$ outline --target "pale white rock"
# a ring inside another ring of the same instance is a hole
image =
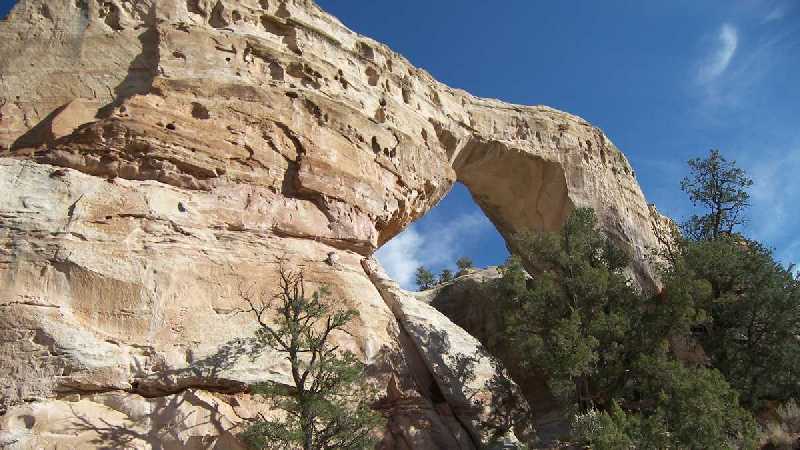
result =
[[[570,432],[568,409],[551,393],[543,374],[523,365],[524,356],[517,353],[505,345],[501,331],[501,325],[496,322],[497,317],[489,312],[496,310],[497,292],[496,283],[503,276],[496,266],[482,269],[475,269],[447,284],[440,285],[432,289],[414,294],[417,299],[445,316],[457,326],[476,338],[484,345],[494,350],[495,356],[503,365],[513,380],[518,384],[520,393],[531,406],[530,422],[535,429],[539,445],[555,445],[557,441]]]
[[[168,449],[198,450],[203,449],[246,450],[235,436],[236,425],[242,421],[224,396],[188,389],[180,394],[150,399],[131,394],[113,392],[104,394],[78,395],[60,400],[32,403],[16,407],[0,418],[0,446],[9,450],[25,450],[43,448],[131,448],[147,450]]]

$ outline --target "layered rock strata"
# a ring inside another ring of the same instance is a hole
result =
[[[274,235],[262,222],[271,216],[257,214],[249,218],[241,207],[248,193],[191,191],[156,182],[108,180],[69,169],[13,159],[0,159],[0,187],[5,194],[0,201],[3,222],[0,299],[1,360],[0,373],[4,415],[0,421],[0,444],[21,449],[59,445],[80,448],[132,446],[139,448],[229,448],[242,422],[256,415],[260,405],[247,394],[246,384],[268,380],[290,384],[289,363],[268,350],[251,360],[246,340],[256,332],[256,321],[244,312],[243,290],[272,291],[281,259],[303,269],[309,281],[332,287],[332,297],[361,312],[346,332],[333,336],[336,344],[359,355],[368,365],[371,382],[384,394],[376,407],[390,419],[382,448],[477,448],[482,440],[477,428],[455,420],[452,406],[433,383],[436,378],[418,356],[418,348],[386,302],[385,294],[362,266],[363,255],[309,239]],[[480,417],[480,411],[456,404],[464,423]],[[439,322],[428,325],[447,336],[455,327],[441,315]],[[480,345],[474,340],[462,345],[462,351],[472,345],[471,353],[480,354]],[[338,255],[331,265],[330,253]]]
[[[246,392],[247,382],[287,379],[287,366],[268,352],[255,360],[241,357],[241,340],[255,330],[253,320],[240,312],[239,289],[273,287],[279,258],[305,268],[314,283],[332,285],[335,297],[360,310],[360,319],[336,340],[369,363],[371,380],[385,393],[380,406],[390,420],[383,448],[473,448],[484,439],[481,408],[466,410],[443,380],[442,366],[425,360],[427,332],[407,322],[424,316],[398,306],[363,259],[433,207],[459,179],[505,237],[524,229],[556,229],[574,206],[594,206],[604,229],[634,255],[637,280],[646,288],[656,282],[644,258],[648,247],[658,245],[651,227],[661,217],[647,206],[628,161],[602,132],[580,118],[545,107],[526,107],[478,98],[440,83],[385,46],[353,32],[308,0],[21,0],[0,27],[0,389],[2,393],[0,444],[15,448],[46,447],[55,443],[74,448],[130,445],[139,448],[234,448],[236,427],[259,409]],[[431,325],[465,346],[476,345],[440,317]]]

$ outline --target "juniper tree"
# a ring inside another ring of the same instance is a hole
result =
[[[257,339],[261,348],[270,347],[290,363],[291,369],[291,385],[272,382],[255,384],[251,391],[264,397],[285,414],[284,418],[268,418],[262,415],[242,433],[243,440],[254,449],[292,449],[317,450],[338,449],[361,450],[375,445],[374,431],[383,424],[383,418],[369,407],[374,394],[365,382],[364,365],[352,352],[342,350],[331,341],[336,333],[346,333],[345,326],[358,316],[357,310],[338,307],[330,298],[330,290],[324,286],[308,294],[303,270],[293,271],[280,264],[277,293],[273,296],[265,293],[241,293],[248,310],[258,323]]]
[[[693,215],[685,229],[686,235],[678,238],[679,250],[662,277],[664,281],[664,301],[670,304],[682,304],[688,297],[706,318],[694,327],[695,337],[701,345],[711,364],[722,372],[729,383],[739,391],[744,404],[756,411],[766,400],[785,400],[800,394],[800,348],[797,338],[800,334],[800,283],[790,269],[775,261],[772,251],[763,245],[735,231],[746,213],[749,197],[746,190],[753,184],[744,171],[725,159],[718,151],[712,151],[706,159],[695,159],[689,162],[690,176],[683,180],[682,186],[694,203],[702,208],[702,215]],[[695,289],[690,295],[685,287],[705,285],[705,289]]]
[[[459,270],[455,276],[461,276],[467,273],[468,270],[474,267],[474,263],[472,259],[465,256],[458,259],[456,263]]]
[[[591,209],[577,209],[569,218],[559,233],[524,233],[515,238],[516,257],[527,267],[537,267],[537,275],[527,282],[521,264],[513,259],[503,272],[504,290],[507,296],[503,309],[505,316],[501,321],[518,355],[526,355],[525,361],[530,367],[545,371],[550,389],[559,397],[584,409],[593,406],[595,399],[592,392],[592,384],[610,382],[612,371],[620,372],[624,358],[620,353],[622,341],[632,328],[631,314],[635,311],[636,294],[624,273],[629,259],[595,228],[597,219]],[[609,369],[602,373],[598,371],[599,367]]]
[[[681,183],[682,190],[687,193],[694,206],[704,208],[704,214],[694,215],[684,224],[684,230],[691,238],[701,240],[714,240],[725,234],[731,235],[736,227],[744,223],[744,213],[749,204],[750,195],[747,190],[752,185],[752,181],[741,168],[737,167],[735,161],[729,161],[721,155],[720,150],[711,150],[707,158],[696,158],[688,161],[690,175],[684,178]]]
[[[596,408],[606,430],[597,436],[576,436],[595,448],[725,448],[730,444],[751,448],[755,427],[752,417],[738,405],[738,394],[714,370],[682,364],[670,351],[668,343],[671,336],[687,331],[701,315],[685,304],[673,304],[658,297],[648,298],[633,287],[626,274],[629,258],[598,230],[595,215],[591,209],[576,209],[559,232],[526,232],[514,240],[516,254],[503,269],[499,292],[506,296],[498,301],[505,341],[524,367],[543,373],[552,392],[574,411],[585,416]],[[684,291],[693,295],[699,288],[690,284]],[[523,266],[531,269],[531,278],[524,275]]]
[[[441,284],[451,282],[453,279],[453,274],[451,270],[447,269],[443,269],[441,273],[440,274],[438,282]]]
[[[422,290],[426,290],[434,287],[436,283],[436,279],[433,273],[429,270],[423,266],[417,268],[415,273],[416,281],[418,288]]]
[[[659,356],[643,356],[631,368],[637,380],[637,396],[640,400],[635,408],[624,410],[615,399],[607,411],[592,410],[576,415],[572,424],[573,436],[583,445],[599,450],[636,449],[757,449],[757,426],[752,416],[737,405],[738,396],[718,371],[701,367],[688,367],[678,361]],[[628,404],[637,404],[628,399],[623,399]]]

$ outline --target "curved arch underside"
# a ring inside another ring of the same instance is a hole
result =
[[[528,229],[540,231],[555,231],[559,229],[573,207],[569,195],[567,183],[563,167],[560,163],[546,160],[538,156],[519,151],[497,142],[485,143],[473,139],[459,151],[454,161],[454,166],[458,179],[468,187],[475,200],[505,237]]]

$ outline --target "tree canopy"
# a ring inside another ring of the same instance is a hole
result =
[[[681,189],[687,193],[693,205],[704,209],[703,213],[692,215],[684,225],[685,234],[694,239],[716,239],[724,233],[730,235],[739,226],[745,223],[745,213],[749,203],[750,196],[747,190],[753,183],[743,170],[736,166],[735,161],[729,161],[723,157],[719,150],[711,150],[707,158],[695,158],[688,162],[690,174],[681,181]]]
[[[635,288],[626,274],[629,258],[598,230],[595,214],[589,209],[576,209],[558,233],[533,232],[520,234],[514,243],[517,253],[502,270],[499,319],[512,353],[523,356],[522,366],[544,373],[551,391],[581,417],[598,421],[587,428],[581,420],[575,423],[575,436],[586,444],[602,448],[722,448],[734,444],[746,448],[755,446],[756,427],[752,415],[739,406],[739,396],[718,370],[679,359],[671,346],[675,338],[690,332],[705,317],[694,303],[695,295],[706,292],[700,284],[684,285],[682,303],[664,302],[660,296],[649,297]],[[526,276],[523,267],[535,268],[530,277]],[[586,429],[603,430],[600,434],[586,434]]]
[[[424,266],[421,266],[416,269],[415,276],[417,286],[421,290],[425,290],[430,289],[436,285],[436,278],[434,274]]]
[[[704,316],[695,326],[694,338],[699,342],[711,365],[720,370],[730,384],[740,393],[743,404],[756,412],[767,401],[786,401],[800,394],[800,284],[791,267],[785,267],[776,261],[771,249],[739,232],[737,227],[744,222],[749,199],[748,188],[753,184],[743,170],[714,150],[707,158],[689,160],[690,174],[681,184],[700,211],[685,222],[683,236],[675,236],[677,250],[663,274],[665,299],[671,303],[687,302],[686,296]],[[685,286],[705,286],[688,295]]]

